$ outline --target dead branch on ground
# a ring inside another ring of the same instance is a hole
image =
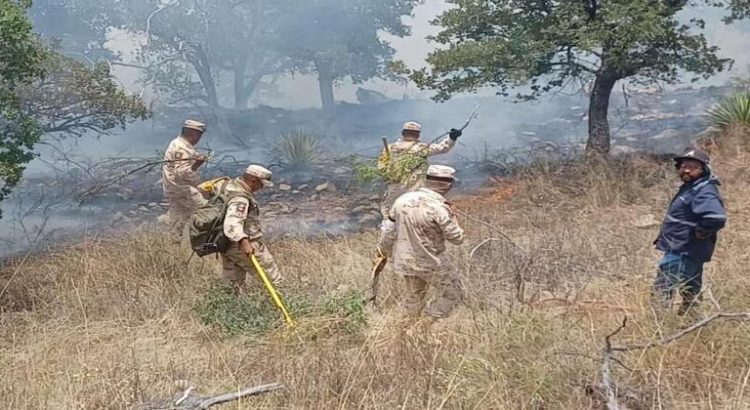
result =
[[[605,347],[602,352],[602,357],[600,370],[601,376],[601,384],[592,388],[594,392],[598,391],[596,395],[600,398],[606,398],[606,409],[611,410],[619,410],[629,408],[633,406],[622,406],[618,400],[622,395],[623,390],[616,385],[611,375],[611,364],[617,360],[614,356],[615,353],[648,350],[655,347],[663,347],[701,329],[718,320],[733,320],[750,321],[750,312],[724,312],[712,293],[708,290],[712,303],[718,311],[673,334],[659,339],[646,342],[618,345],[613,345],[610,340],[627,326],[627,317],[623,318],[622,323],[612,332],[605,337]]]
[[[221,404],[238,400],[242,398],[260,395],[282,389],[284,386],[279,383],[273,383],[262,385],[248,388],[235,392],[221,394],[210,396],[192,396],[195,386],[190,386],[173,399],[154,403],[146,403],[135,408],[138,410],[202,410]]]

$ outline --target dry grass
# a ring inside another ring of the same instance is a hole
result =
[[[514,193],[456,200],[458,207],[501,228],[532,256],[527,258],[482,224],[463,219],[469,238],[466,245],[450,250],[457,270],[461,271],[466,291],[464,304],[451,317],[427,330],[406,330],[398,306],[399,280],[387,274],[382,284],[383,304],[369,317],[369,326],[352,332],[342,325],[346,318],[318,310],[299,319],[299,328],[292,333],[280,328],[268,334],[230,337],[198,320],[192,308],[206,293],[217,268],[214,259],[191,260],[159,234],[144,232],[110,240],[99,239],[40,258],[9,266],[0,273],[0,289],[7,288],[0,298],[0,394],[7,409],[125,408],[152,398],[166,398],[175,392],[177,380],[190,380],[204,393],[223,392],[243,386],[279,381],[287,386],[284,391],[242,401],[226,408],[362,408],[571,409],[600,407],[585,392],[584,385],[598,380],[602,340],[627,314],[629,326],[615,338],[617,342],[649,340],[674,331],[680,324],[677,317],[657,326],[647,301],[657,255],[650,245],[659,228],[635,229],[632,221],[647,212],[659,219],[677,183],[668,166],[640,159],[608,164],[572,164],[556,167],[540,165],[498,188]],[[747,323],[713,324],[666,347],[619,356],[629,369],[615,368],[616,382],[638,391],[643,408],[690,409],[738,409],[750,407],[750,328]],[[374,233],[344,239],[309,241],[288,239],[270,245],[286,275],[285,298],[320,303],[333,295],[367,287]],[[750,235],[744,229],[750,215],[746,156],[734,153],[716,157],[732,222],[722,235],[715,262],[707,267],[708,284],[726,310],[748,309]],[[525,279],[521,295],[518,291],[518,277]]]

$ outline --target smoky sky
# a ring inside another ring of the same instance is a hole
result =
[[[720,47],[719,56],[734,59],[733,68],[699,83],[705,85],[716,85],[725,83],[733,77],[747,75],[750,62],[750,44],[747,40],[747,34],[750,30],[750,22],[737,22],[728,26],[721,21],[724,12],[714,8],[705,7],[701,8],[690,8],[682,13],[680,18],[685,21],[698,16],[706,20],[706,33],[709,43]],[[401,38],[386,34],[381,34],[396,51],[394,58],[405,62],[408,67],[414,69],[424,67],[426,56],[438,46],[426,38],[438,33],[440,28],[429,24],[433,19],[451,6],[443,0],[430,0],[416,7],[413,16],[404,18],[403,22],[411,27],[411,35]],[[291,109],[313,108],[320,106],[318,83],[314,75],[294,74],[296,75],[283,75],[275,79],[272,87],[260,87],[250,100],[251,105],[256,106],[261,104]],[[337,101],[357,103],[355,94],[358,87],[374,90],[382,93],[391,98],[429,98],[431,92],[417,89],[412,83],[399,84],[379,79],[373,79],[358,86],[345,81],[334,90]],[[124,59],[132,58],[133,44],[144,40],[120,31],[112,31],[108,46],[122,53]],[[138,70],[120,67],[116,67],[115,73],[123,86],[144,95],[148,99],[151,93],[138,84]],[[226,105],[231,105],[232,98],[230,87],[220,88],[220,97]],[[479,90],[479,95],[491,95],[495,92],[490,89]]]

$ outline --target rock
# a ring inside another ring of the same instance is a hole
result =
[[[632,224],[635,227],[641,229],[647,229],[659,226],[661,225],[661,222],[656,219],[653,214],[643,214],[634,220]]]
[[[164,225],[169,225],[169,217],[168,213],[163,213],[165,214],[160,215],[156,218],[157,222]]]
[[[669,139],[680,138],[684,136],[684,133],[675,129],[673,129],[669,128],[650,138],[653,140],[664,140]]]
[[[266,211],[271,212],[278,214],[285,214],[290,213],[292,209],[289,206],[282,202],[270,202],[266,205],[265,209]]]
[[[379,202],[382,198],[381,195],[373,195],[368,198],[371,201],[375,201]]]
[[[331,183],[329,182],[325,182],[323,183],[318,185],[313,189],[317,192],[321,192],[325,191],[334,192],[336,191],[336,187]]]
[[[346,211],[346,208],[344,207],[338,206],[333,208],[334,211],[341,212]]]
[[[368,206],[364,205],[360,205],[352,209],[351,212],[354,215],[362,214],[368,212],[369,209],[372,209]]]
[[[296,195],[297,194],[301,193],[300,192],[299,190],[293,190],[291,193]]]
[[[340,175],[349,174],[351,171],[349,169],[342,167],[336,167],[333,172],[336,174]]]
[[[307,184],[302,184],[304,185],[301,185],[296,189],[300,191],[307,189],[310,186]]]
[[[376,225],[379,221],[380,220],[379,216],[378,216],[371,214],[367,214],[359,218],[359,224],[362,225]]]
[[[391,101],[391,99],[384,94],[374,90],[365,89],[360,87],[359,86],[355,93],[356,98],[359,103],[363,105],[375,105]]]
[[[293,188],[290,185],[282,183],[283,184],[279,184],[278,189],[281,191],[285,191],[283,192],[289,191]]]
[[[149,210],[150,209],[144,206],[141,206],[137,208],[139,211],[144,212],[148,212]]]
[[[155,202],[152,202],[147,205],[152,208],[154,207],[157,207],[159,204]]]

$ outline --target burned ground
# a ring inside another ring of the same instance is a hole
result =
[[[230,336],[219,326],[204,323],[195,308],[209,295],[217,264],[212,258],[187,260],[189,255],[158,232],[138,231],[119,237],[90,237],[85,243],[7,265],[0,275],[2,294],[0,395],[12,408],[121,408],[172,395],[186,379],[205,393],[230,391],[243,386],[279,382],[287,386],[282,391],[242,401],[239,408],[507,408],[558,409],[602,407],[601,361],[605,338],[627,317],[627,327],[611,339],[616,344],[659,340],[686,325],[676,316],[657,324],[647,297],[658,255],[651,246],[662,213],[676,184],[670,163],[634,158],[606,163],[576,162],[555,166],[542,162],[486,187],[480,194],[455,197],[457,209],[501,229],[515,244],[487,226],[460,216],[469,236],[465,245],[449,250],[455,267],[461,274],[465,292],[464,302],[454,315],[427,330],[404,329],[400,321],[400,281],[387,271],[377,311],[363,305],[357,294],[368,286],[375,232],[316,239],[284,238],[269,243],[288,279],[282,289],[298,320],[298,329],[288,332],[270,306],[276,330],[246,331]],[[746,391],[750,335],[747,322],[712,323],[666,346],[617,354],[612,376],[620,403],[631,408],[743,408],[749,405]],[[723,179],[730,223],[722,235],[715,260],[707,266],[707,287],[725,312],[748,310],[747,237],[748,154],[729,152],[715,155],[716,170]],[[702,311],[709,315],[717,308],[707,301]]]

